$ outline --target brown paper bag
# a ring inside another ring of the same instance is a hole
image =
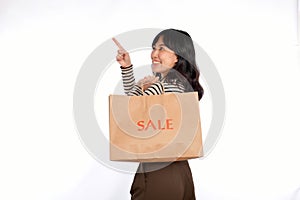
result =
[[[202,145],[202,139],[200,119],[198,97],[197,92],[191,92],[189,93],[166,93],[161,95],[139,96],[109,95],[109,118],[110,140],[110,159],[116,161],[158,162],[184,160],[203,156]]]

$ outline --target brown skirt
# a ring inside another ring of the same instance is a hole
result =
[[[166,164],[167,163],[141,163],[136,173],[130,190],[131,196],[131,200],[195,200],[194,184],[191,172],[189,165],[187,161],[178,161]],[[163,168],[153,171],[153,169],[157,169],[160,165],[164,166]]]

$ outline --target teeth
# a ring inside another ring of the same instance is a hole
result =
[[[154,64],[159,63],[161,62],[153,61],[153,63],[156,63]]]

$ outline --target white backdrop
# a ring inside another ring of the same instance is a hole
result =
[[[222,79],[226,96],[226,119],[221,137],[212,153],[205,158],[190,161],[194,179],[197,199],[214,200],[300,200],[300,147],[299,143],[300,97],[300,83],[299,48],[297,44],[297,4],[295,0],[257,0],[165,1],[154,0],[145,2],[137,0],[125,1],[89,1],[77,0],[73,1],[1,0],[0,5],[0,114],[1,126],[0,155],[1,161],[0,170],[0,199],[63,200],[130,199],[129,192],[133,174],[121,173],[108,168],[95,161],[82,145],[78,136],[73,118],[72,106],[74,85],[81,66],[90,53],[104,41],[120,33],[140,28],[174,28],[186,30],[207,53],[214,62]],[[204,113],[200,113],[204,120],[209,121]]]

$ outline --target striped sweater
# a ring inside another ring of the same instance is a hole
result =
[[[160,81],[153,84],[145,90],[144,89],[144,94],[141,87],[135,83],[135,79],[132,66],[129,67],[125,68],[121,67],[122,73],[122,77],[124,90],[126,95],[131,96],[142,96],[143,94],[150,95],[157,95],[170,92],[175,92],[182,93],[186,90],[185,89],[184,85],[179,82],[169,83],[163,80],[160,80]]]

